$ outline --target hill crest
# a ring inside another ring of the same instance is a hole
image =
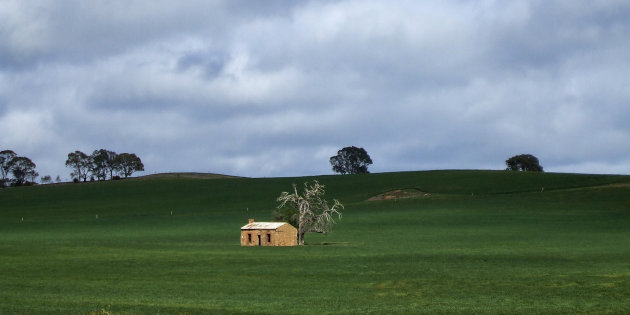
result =
[[[235,178],[242,178],[244,177],[221,174],[210,173],[190,172],[171,172],[167,173],[159,173],[153,174],[137,177],[135,179],[143,180],[152,179],[150,180],[157,179],[212,179]]]

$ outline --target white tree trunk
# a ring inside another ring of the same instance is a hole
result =
[[[281,204],[277,208],[282,208],[286,206],[294,207],[298,213],[298,245],[304,245],[304,236],[306,232],[328,233],[332,228],[335,222],[332,214],[337,214],[340,219],[342,214],[338,210],[344,206],[337,200],[333,200],[333,206],[329,207],[327,202],[324,198],[325,190],[325,186],[321,185],[316,180],[310,187],[307,181],[304,185],[304,190],[303,195],[300,195],[295,184],[293,186],[294,190],[292,194],[283,191],[277,199]]]

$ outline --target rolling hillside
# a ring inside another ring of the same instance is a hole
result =
[[[297,178],[237,178],[198,174],[173,174],[117,181],[12,188],[0,191],[0,313],[203,313],[240,314],[417,313],[421,312],[458,313],[630,313],[630,246],[630,176],[481,171],[429,171]],[[290,248],[240,248],[239,229],[250,217],[260,221],[270,220],[279,192],[315,178],[328,187],[327,198],[337,198],[346,205],[343,217],[330,235],[307,234],[307,246]]]

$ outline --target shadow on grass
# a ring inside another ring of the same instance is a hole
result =
[[[312,242],[307,242],[306,241],[305,246],[327,246],[331,245],[344,246],[350,245],[350,243],[348,242],[316,242],[310,243]]]

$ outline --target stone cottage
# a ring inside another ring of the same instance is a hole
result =
[[[282,222],[256,222],[252,219],[250,219],[248,224],[241,228],[241,246],[297,246],[297,229],[288,223]]]

